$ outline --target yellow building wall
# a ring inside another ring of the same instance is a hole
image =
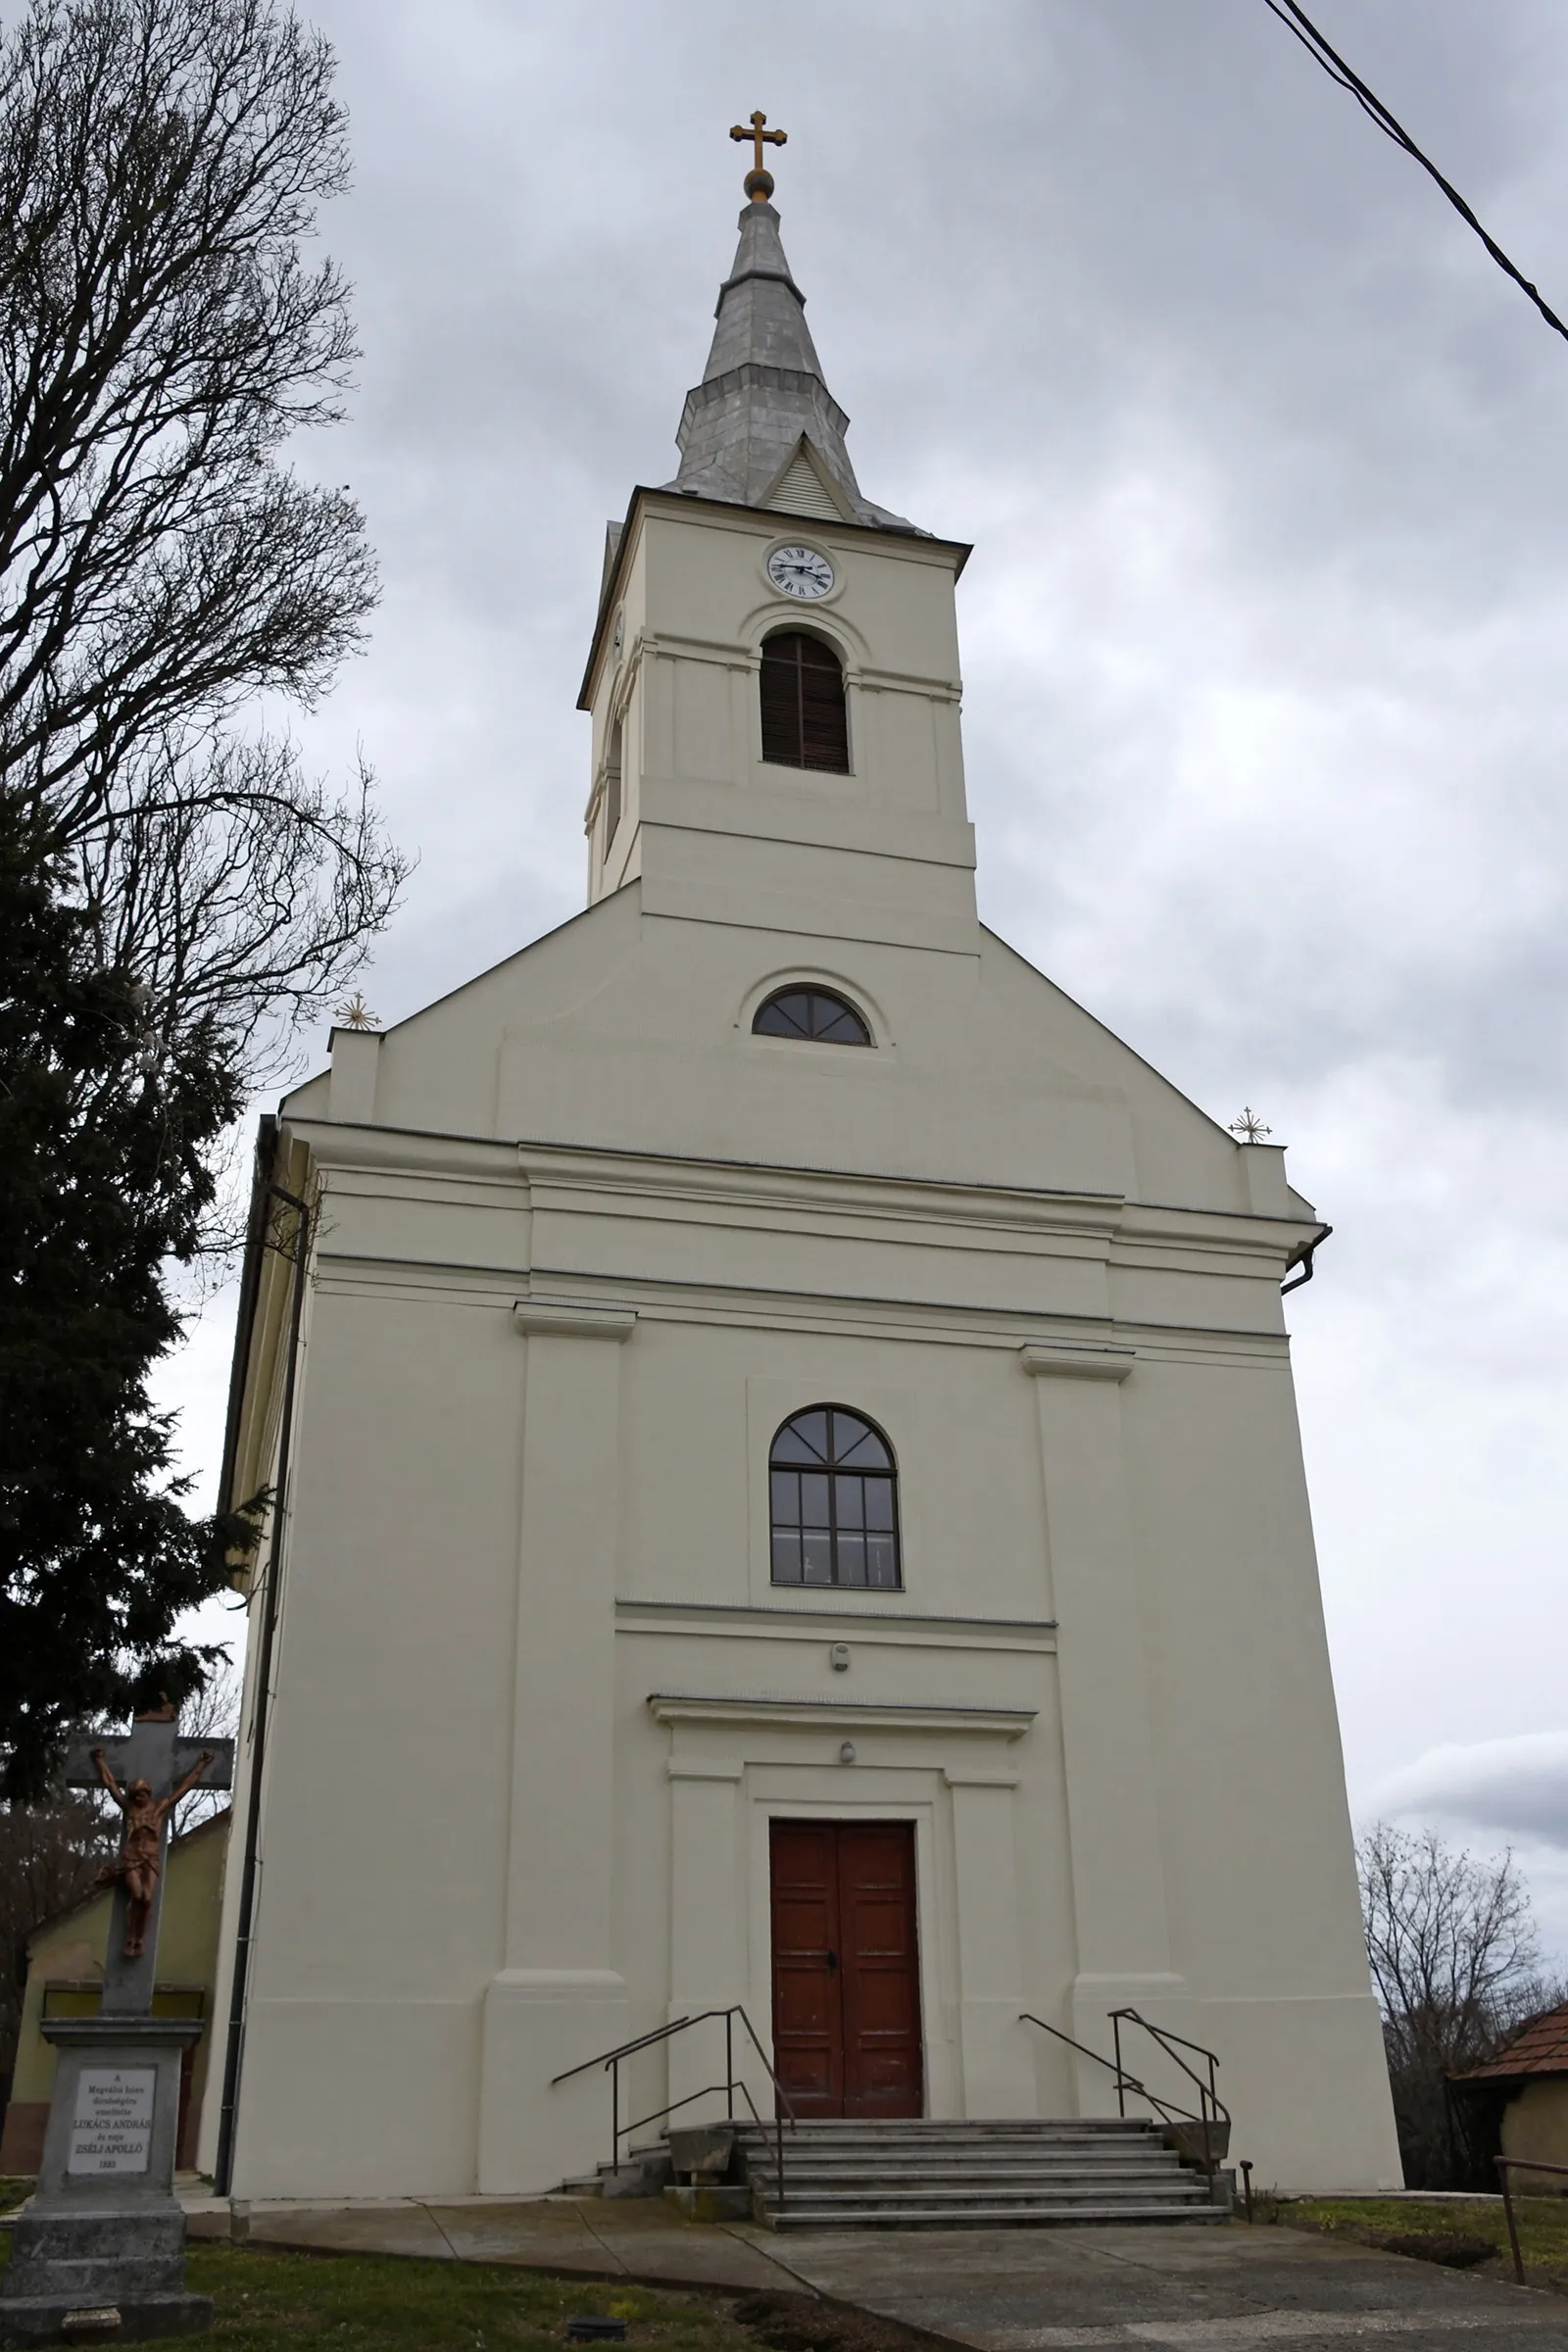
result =
[[[1568,2078],[1550,2077],[1530,2082],[1505,2109],[1501,2125],[1501,2145],[1504,2156],[1537,2160],[1542,2163],[1568,2166]],[[1568,2177],[1521,2171],[1512,2175],[1512,2186],[1518,2192],[1536,2194],[1568,2194]]]
[[[46,2016],[98,2014],[112,1900],[108,1887],[35,1933],[28,1945],[28,1972],[12,2091],[0,2139],[0,2172],[25,2176],[37,2170],[54,2081],[57,2054],[40,2030]],[[192,2053],[188,2112],[179,2149],[182,2164],[193,2149],[213,2039],[213,2005],[222,1884],[230,1816],[226,1811],[173,1843],[165,1866],[154,2014],[204,2017],[204,2031]]]

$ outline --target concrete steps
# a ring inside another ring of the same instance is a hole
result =
[[[1203,2176],[1184,2166],[1150,2123],[1111,2118],[1028,2121],[811,2121],[784,2130],[784,2196],[780,2201],[775,2133],[765,2127],[738,2126],[737,2141],[759,2218],[778,2229],[1015,2227],[1072,2223],[1216,2222],[1226,2211],[1211,2201]]]

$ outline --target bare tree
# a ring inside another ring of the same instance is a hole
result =
[[[204,1741],[237,1736],[242,1695],[242,1676],[230,1657],[225,1655],[213,1671],[204,1687],[180,1709],[180,1729],[185,1736]],[[171,1820],[171,1837],[184,1836],[229,1808],[232,1792],[199,1783],[177,1805]]]
[[[0,38],[0,1776],[9,1796],[39,1799],[67,1729],[91,1715],[119,1716],[163,1690],[187,1701],[213,1663],[176,1632],[189,1609],[224,1585],[228,1551],[255,1540],[257,1511],[200,1524],[183,1510],[169,1418],[153,1406],[148,1372],[181,1328],[171,1273],[224,1240],[218,1173],[245,1089],[286,1050],[290,1022],[330,1001],[391,910],[406,868],[381,834],[364,769],[343,793],[309,777],[291,738],[258,723],[263,705],[312,710],[362,638],[376,590],[361,514],[345,486],[309,480],[290,462],[297,435],[339,418],[354,352],[343,279],[309,249],[319,204],[346,185],[347,150],[330,51],[277,0],[20,0]]]
[[[1510,1851],[1483,1860],[1451,1847],[1434,1829],[1411,1834],[1378,1822],[1357,1840],[1357,1859],[1369,1960],[1382,2015],[1394,2104],[1408,2186],[1462,2186],[1465,2152],[1456,2142],[1446,2087],[1447,2078],[1487,2059],[1526,2016],[1550,2003],[1554,1990],[1543,1978],[1541,1950],[1527,1887]]]
[[[358,643],[376,591],[361,514],[345,488],[306,482],[284,461],[299,430],[338,419],[354,351],[344,284],[331,263],[304,259],[318,205],[347,182],[344,118],[331,96],[332,53],[270,0],[32,0],[0,50],[0,777],[41,858],[65,862],[97,928],[105,964],[133,973],[145,995],[148,1053],[198,1024],[243,1059],[277,1017],[319,1008],[389,912],[406,869],[380,833],[363,771],[350,794],[334,795],[307,776],[289,740],[242,726],[240,708],[266,693],[311,709]]]

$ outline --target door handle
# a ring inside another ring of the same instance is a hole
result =
[[[829,1948],[826,1953],[827,1968],[830,1974],[836,1973],[839,1965],[837,1953]]]

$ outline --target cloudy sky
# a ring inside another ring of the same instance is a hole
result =
[[[417,873],[365,985],[383,1020],[399,1018],[581,905],[587,724],[572,708],[596,600],[604,520],[674,469],[673,432],[732,251],[742,160],[725,131],[756,105],[789,130],[776,202],[865,494],[977,549],[961,588],[967,757],[984,917],[1223,1120],[1258,1105],[1335,1234],[1290,1314],[1354,1809],[1443,1822],[1482,1849],[1515,1841],[1556,1953],[1568,1959],[1568,1719],[1563,1681],[1568,1259],[1561,1228],[1568,722],[1568,354],[1426,180],[1254,0],[795,0],[767,10],[659,0],[316,0],[353,120],[357,187],[326,219],[326,243],[355,280],[364,353],[354,421],[303,461],[360,494],[385,569],[373,646],[304,738],[321,766],[343,768],[361,741]],[[1318,0],[1318,21],[1568,315],[1568,11],[1537,0]],[[198,1466],[215,1459],[233,1307],[218,1298],[170,1378]]]

